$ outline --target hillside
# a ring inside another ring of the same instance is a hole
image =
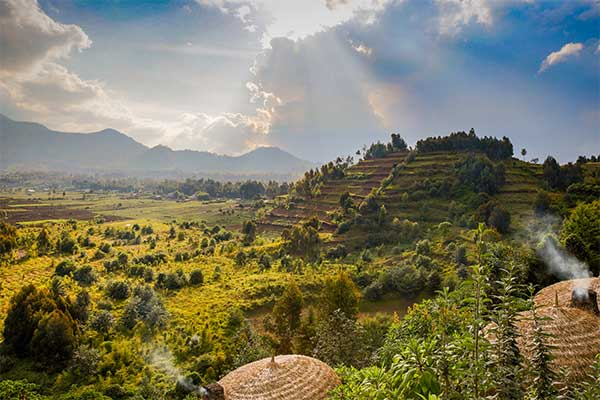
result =
[[[488,218],[494,206],[508,211],[510,218],[510,234],[522,235],[534,216],[534,210],[538,194],[549,190],[542,165],[510,157],[494,160],[483,149],[431,151],[421,149],[421,151],[393,151],[378,157],[366,159],[364,157],[335,176],[324,176],[317,172],[318,180],[308,173],[302,181],[296,184],[297,189],[307,181],[317,181],[309,194],[299,195],[297,191],[281,201],[258,222],[262,229],[279,231],[309,219],[314,216],[318,218],[323,232],[334,233],[330,243],[351,243],[358,247],[362,246],[366,235],[377,236],[385,235],[376,228],[370,227],[363,221],[383,206],[387,220],[414,221],[425,227],[433,227],[446,221],[464,229],[472,228],[483,218]],[[491,178],[494,188],[470,189],[469,184],[478,184],[479,175],[465,178],[461,168],[474,159],[475,168],[490,168]],[[580,179],[598,187],[598,162],[565,165],[565,169],[580,169]],[[557,204],[565,195],[567,185],[561,190],[548,193],[551,203]],[[370,196],[376,209],[362,213],[358,210]],[[341,197],[348,192],[351,202],[345,216],[341,206]],[[355,218],[358,213],[360,222],[349,224],[349,219]],[[462,182],[468,178],[475,182]],[[577,189],[572,190],[575,199]]]
[[[230,174],[239,176],[260,175],[281,179],[288,179],[299,176],[304,170],[313,167],[312,163],[300,159],[278,148],[259,148],[239,156],[229,156],[189,150],[174,150],[161,145],[150,148],[115,130],[107,129],[97,132],[85,134],[53,131],[37,123],[19,122],[0,114],[0,170],[13,169],[48,170],[74,172],[119,172],[123,174],[137,176],[163,176],[168,172],[177,172],[190,175]]]

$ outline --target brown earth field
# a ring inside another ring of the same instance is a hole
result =
[[[87,209],[72,206],[56,205],[44,205],[35,200],[16,200],[5,198],[0,198],[0,221],[4,221],[13,224],[23,222],[67,219],[82,220],[90,220],[97,217],[101,217],[107,221],[114,221],[127,219],[122,217],[110,215],[102,215],[96,214]]]

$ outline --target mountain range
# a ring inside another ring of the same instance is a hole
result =
[[[0,170],[16,169],[23,170],[31,170],[62,171],[80,173],[118,173],[133,176],[156,177],[174,175],[212,176],[216,175],[223,176],[253,177],[260,176],[278,178],[295,178],[308,169],[315,167],[314,163],[300,159],[276,147],[261,147],[239,156],[231,156],[192,150],[175,150],[162,145],[149,147],[116,130],[107,129],[91,133],[78,133],[53,131],[38,123],[16,121],[0,114]]]

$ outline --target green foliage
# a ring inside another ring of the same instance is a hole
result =
[[[456,165],[457,173],[460,183],[476,193],[482,192],[494,195],[504,182],[504,170],[495,166],[487,157],[470,155]]]
[[[486,137],[480,138],[476,136],[475,132],[472,128],[467,135],[465,131],[452,133],[448,136],[442,137],[429,137],[425,139],[417,141],[416,148],[419,153],[424,153],[446,151],[484,151],[489,158],[497,160],[510,158],[513,154],[513,145],[507,137],[503,137],[501,140],[493,137]]]
[[[19,356],[33,355],[43,359],[51,349],[41,349],[45,354],[39,354],[33,351],[32,344],[35,336],[35,347],[39,350],[39,345],[47,340],[52,343],[55,339],[58,343],[64,339],[66,344],[68,339],[75,335],[76,331],[75,324],[68,311],[68,305],[63,298],[54,296],[50,291],[44,288],[38,288],[30,284],[23,287],[11,300],[5,321],[3,334],[5,343]],[[45,337],[45,335],[57,333],[57,329],[64,329],[66,337]]]
[[[243,242],[245,245],[249,245],[253,243],[255,241],[256,237],[256,222],[252,220],[249,220],[244,222],[242,226]]]
[[[201,285],[204,283],[204,279],[203,275],[202,270],[198,269],[195,269],[190,272],[189,283],[192,285]]]
[[[110,311],[106,310],[100,310],[93,316],[90,322],[90,326],[96,331],[100,333],[105,335],[109,333],[115,324],[115,319]]]
[[[106,287],[106,292],[109,297],[115,300],[123,300],[129,297],[130,293],[130,288],[128,283],[124,281],[119,281],[115,280],[109,282]]]
[[[283,292],[274,305],[271,317],[265,320],[265,326],[270,333],[274,336],[277,352],[280,354],[288,354],[293,353],[293,341],[298,334],[301,326],[301,314],[304,301],[300,290],[296,283],[292,280],[287,285]]]
[[[121,321],[126,328],[131,329],[135,326],[137,322],[143,322],[148,328],[155,329],[165,325],[169,316],[160,297],[156,295],[153,289],[148,286],[142,285],[135,288],[132,296],[125,307]]]
[[[594,275],[600,274],[600,235],[600,199],[588,204],[583,203],[577,206],[565,220],[560,234],[561,240],[567,249],[579,259],[588,263]]]
[[[313,354],[319,359],[333,366],[343,365],[341,364],[349,365],[362,366],[365,364],[367,356],[364,345],[361,339],[363,334],[362,327],[352,318],[350,318],[339,308],[332,311],[326,318],[322,318],[317,328],[316,335],[317,340]]]
[[[281,236],[285,243],[284,247],[288,253],[302,257],[310,260],[315,259],[318,255],[320,250],[321,240],[318,231],[320,224],[317,218],[313,218],[305,223],[295,225],[290,229],[286,229],[283,231]]]
[[[37,359],[52,367],[59,367],[65,364],[71,358],[74,349],[77,343],[77,326],[69,314],[58,309],[55,309],[40,320],[32,338],[30,344],[30,351]]]
[[[0,222],[0,260],[4,258],[9,258],[12,252],[17,246],[17,232],[15,228],[11,225],[7,223]]]
[[[35,384],[27,382],[26,380],[20,380],[16,381],[10,380],[0,380],[0,399],[15,399],[38,400],[43,400],[48,398],[44,396],[39,393],[39,386]]]
[[[575,183],[581,182],[583,178],[581,168],[579,164],[575,164],[569,163],[563,166],[559,165],[555,158],[548,156],[543,164],[543,173],[546,180],[547,184],[550,189],[559,189],[563,190]]]
[[[36,239],[36,248],[38,255],[45,255],[51,250],[52,246],[49,234],[47,229],[43,228],[39,233]]]
[[[332,315],[337,311],[341,312],[346,318],[355,319],[358,313],[358,305],[360,297],[360,293],[356,285],[346,272],[341,271],[337,274],[326,278],[322,292],[321,309],[324,316]]]
[[[60,236],[56,243],[56,251],[60,253],[67,254],[74,254],[77,250],[77,244],[75,240],[71,236],[69,232],[63,231]]]

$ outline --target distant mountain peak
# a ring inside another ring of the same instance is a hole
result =
[[[0,135],[2,142],[0,149],[0,170],[12,167],[35,170],[86,171],[116,171],[137,176],[174,171],[178,173],[198,175],[212,173],[242,176],[251,174],[268,177],[299,176],[305,171],[316,165],[300,159],[277,147],[263,146],[239,156],[218,155],[214,153],[189,150],[176,151],[164,145],[158,145],[150,148],[136,141],[126,134],[113,129],[106,129],[86,134],[82,133],[53,131],[42,125],[36,123],[15,121],[0,113]]]

